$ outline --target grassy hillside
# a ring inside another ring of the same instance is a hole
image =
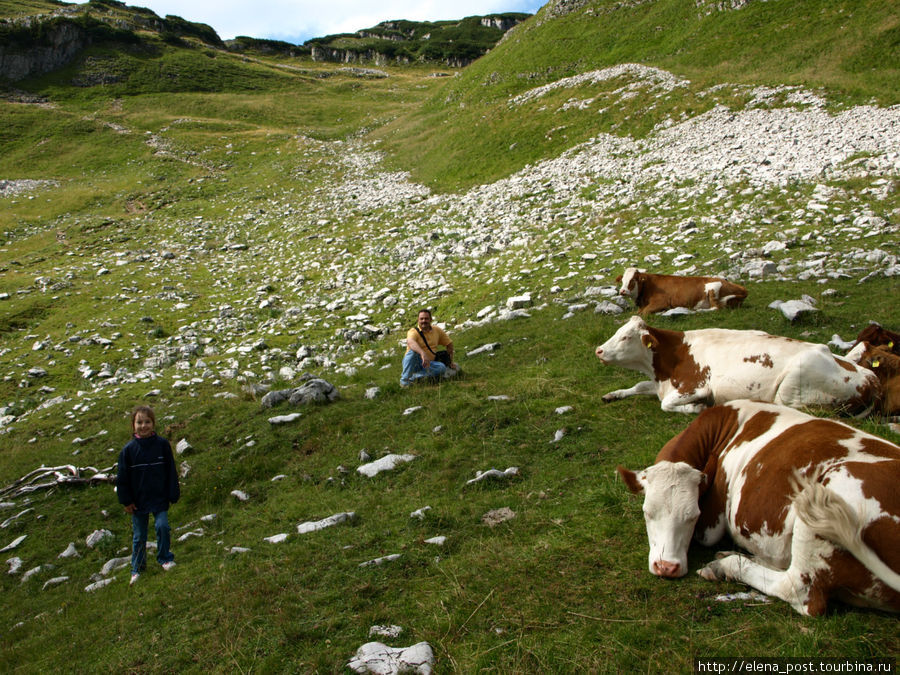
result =
[[[154,405],[162,434],[193,447],[178,459],[183,498],[170,512],[178,566],[169,574],[152,567],[131,589],[126,568],[110,572],[108,587],[84,592],[109,560],[128,555],[132,527],[109,486],[58,486],[0,502],[0,547],[27,536],[0,560],[22,559],[17,574],[0,574],[0,668],[5,672],[341,672],[359,645],[375,638],[399,647],[427,640],[437,656],[437,672],[690,672],[695,656],[894,656],[900,652],[900,626],[894,616],[837,605],[823,619],[802,619],[782,602],[716,599],[746,587],[688,577],[668,583],[649,574],[641,505],[614,476],[615,465],[642,468],[691,417],[665,413],[648,397],[602,405],[601,394],[637,382],[639,374],[602,366],[592,352],[624,319],[594,312],[596,288],[610,285],[626,263],[684,271],[683,254],[702,272],[730,273],[757,254],[783,271],[767,279],[745,278],[751,296],[742,310],[651,320],[657,326],[754,328],[815,342],[851,337],[870,320],[900,328],[899,278],[884,276],[885,260],[899,255],[900,191],[889,145],[848,157],[818,175],[777,183],[650,174],[671,164],[648,149],[609,145],[639,168],[634,186],[596,172],[573,188],[548,170],[482,186],[604,132],[624,141],[654,137],[655,126],[689,124],[718,104],[734,110],[808,110],[810,98],[797,89],[762,98],[749,84],[822,86],[831,111],[862,102],[896,103],[893,10],[885,3],[791,3],[776,0],[700,17],[695,4],[660,1],[602,14],[605,3],[588,3],[580,13],[552,19],[543,11],[456,78],[436,77],[434,68],[346,68],[269,55],[250,58],[188,41],[182,46],[145,34],[140,50],[97,45],[64,70],[22,83],[0,100],[0,411],[0,487],[43,465],[109,468],[129,436],[128,413],[138,401]],[[400,337],[423,304],[449,325],[465,374],[453,383],[399,388]],[[295,408],[262,408],[262,390],[298,386],[305,371],[340,387],[338,402],[296,409],[302,416],[284,427],[268,421]],[[512,99],[560,78],[635,60],[691,80],[665,92],[630,72]],[[477,324],[482,312],[528,290],[535,298],[526,318]],[[785,52],[830,30],[834,49],[823,55],[811,46],[784,64],[757,47],[760,34]],[[389,453],[417,455],[411,463],[369,479],[356,472],[362,450],[374,459]],[[821,311],[792,324],[767,305],[806,293]],[[516,466],[520,474],[509,481],[466,485],[477,472]],[[352,522],[301,535],[297,525],[353,511]],[[896,442],[900,436],[877,417],[853,424]],[[516,517],[492,528],[481,521],[485,512],[507,507]],[[690,553],[692,571],[711,560],[716,551],[697,547]],[[369,637],[375,624],[402,626],[399,638]],[[84,541],[101,527],[114,536],[93,550]],[[384,331],[377,340],[357,337],[367,324]],[[839,41],[841,25],[868,36]],[[428,193],[412,176],[455,194]],[[576,173],[577,156],[571,154],[558,171]],[[853,51],[860,77],[843,76]],[[488,342],[500,345],[493,353],[467,354]],[[380,565],[360,565],[396,553],[401,557]],[[879,60],[861,46],[883,44]],[[59,558],[72,542],[80,557]]]
[[[438,189],[457,189],[497,179],[543,157],[555,155],[599,133],[644,137],[656,125],[707,110],[719,103],[742,106],[740,88],[710,89],[726,83],[733,85],[801,85],[812,90],[824,89],[835,105],[875,101],[884,106],[899,103],[897,83],[900,79],[900,12],[889,0],[850,1],[814,0],[799,3],[788,0],[752,2],[740,10],[701,12],[696,3],[668,0],[629,4],[605,0],[587,2],[575,11],[550,20],[547,5],[534,18],[516,27],[494,50],[468,68],[431,99],[416,116],[399,120],[382,132],[386,147],[396,156],[398,166],[415,167],[416,178]],[[509,98],[552,81],[622,63],[636,63],[661,68],[691,82],[689,86],[661,101],[641,96],[604,108],[603,98],[624,84],[621,79],[567,89],[532,106],[509,106]],[[584,109],[560,110],[560,105],[571,98],[597,97],[597,105]]]

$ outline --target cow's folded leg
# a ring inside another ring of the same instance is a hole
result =
[[[767,595],[779,598],[790,604],[798,612],[805,615],[817,615],[825,612],[829,589],[828,576],[816,573],[830,569],[828,562],[835,553],[835,545],[817,536],[798,518],[794,523],[791,544],[791,562],[786,570],[777,570],[759,563],[745,555],[735,553],[713,561],[700,570],[698,574],[708,580],[726,579],[742,582]]]
[[[652,380],[648,380],[638,383],[631,388],[616,390],[608,393],[601,398],[605,402],[609,402],[625,398],[636,395],[657,395],[658,386],[656,382]]]
[[[667,412],[676,412],[688,414],[698,413],[708,408],[709,392],[705,390],[702,390],[686,395],[675,392],[671,392],[661,400],[661,409]]]

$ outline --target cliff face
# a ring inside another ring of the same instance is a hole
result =
[[[26,48],[22,48],[13,43],[0,42],[0,78],[13,82],[18,81],[30,76],[39,76],[53,71],[64,66],[91,43],[91,38],[86,30],[74,22],[62,21],[47,25],[42,32],[40,43],[31,45]]]
[[[313,39],[305,44],[310,47],[312,60],[345,63],[369,62],[381,65],[421,62],[439,63],[458,68],[465,67],[495,46],[505,33],[531,15],[521,13],[507,13],[494,15],[468,17],[459,21],[422,22],[404,21],[387,21],[352,34],[345,34]]]

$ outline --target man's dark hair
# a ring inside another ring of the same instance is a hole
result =
[[[417,313],[417,316],[422,313],[426,313],[430,316],[429,317],[433,318],[432,311],[426,308],[422,308],[424,309],[420,309]]]

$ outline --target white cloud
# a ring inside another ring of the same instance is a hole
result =
[[[427,0],[328,0],[261,0],[252,3],[245,0],[127,0],[126,4],[149,8],[161,16],[176,15],[189,21],[208,24],[213,27],[222,39],[229,39],[241,35],[300,43],[308,39],[338,33],[349,33],[373,26],[382,21],[394,19],[425,21],[460,19],[467,16],[506,12],[536,12],[543,3],[539,0]]]

